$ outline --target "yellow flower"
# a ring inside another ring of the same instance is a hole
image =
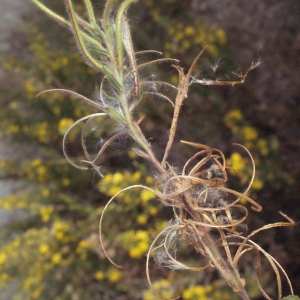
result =
[[[65,118],[61,119],[58,125],[58,130],[61,135],[64,135],[69,128],[74,122],[73,119],[69,118]]]
[[[269,152],[269,151],[266,140],[262,139],[259,139],[257,143],[258,148],[261,154],[263,155],[267,155]]]
[[[247,126],[243,128],[243,135],[245,139],[245,140],[252,141],[256,139],[258,135],[258,134],[255,128],[250,126]]]
[[[70,229],[68,224],[63,222],[64,221],[55,221],[54,226],[54,234],[57,240],[65,242],[69,241],[70,237],[69,238],[66,234],[69,230]]]
[[[263,185],[263,183],[259,178],[255,177],[253,182],[252,184],[252,188],[256,190],[258,190],[262,189]]]
[[[8,281],[9,277],[7,273],[0,273],[0,281],[4,282],[7,281]]]
[[[130,246],[132,242],[133,245],[129,251],[129,255],[133,258],[139,258],[146,254],[149,248],[149,235],[147,231],[141,230],[139,230],[135,232],[135,234],[130,238],[131,237],[127,237],[133,241],[131,241],[129,242]]]
[[[119,172],[115,172],[117,173],[113,174],[112,180],[112,184],[115,185],[117,185],[122,182],[123,178],[124,179],[122,174]]]
[[[108,273],[108,281],[112,283],[116,282],[120,280],[122,276],[122,274],[119,270],[115,269],[110,269]]]
[[[240,110],[236,109],[237,110],[233,110],[227,113],[225,117],[226,119],[231,120],[239,121],[243,119],[243,116]]]
[[[54,210],[55,209],[51,206],[43,206],[45,207],[41,207],[40,211],[41,217],[43,222],[48,222],[48,221],[50,218]]]
[[[103,185],[104,184],[108,184],[111,183],[113,175],[112,177],[112,174],[107,174],[107,176],[106,174],[102,180]]]
[[[137,182],[140,180],[142,174],[140,174],[142,173],[138,171],[134,173],[133,175],[133,179],[136,183]]]
[[[44,166],[38,166],[36,170],[38,178],[38,181],[41,182],[45,181],[47,176],[46,177],[47,173],[47,168]]]
[[[232,131],[234,133],[236,133],[238,130],[238,123],[239,123],[243,120],[243,116],[240,110],[236,109],[236,110],[229,111],[225,116],[224,118],[224,122],[228,128],[229,127]]]
[[[138,230],[135,235],[135,238],[139,240],[141,240],[148,241],[149,239],[149,235],[147,231],[143,230]]]
[[[101,281],[104,277],[104,273],[101,271],[99,271],[95,273],[95,278],[99,281]]]
[[[183,299],[189,300],[189,299],[193,300],[194,299],[206,299],[206,295],[205,288],[201,286],[191,286],[183,292]]]
[[[135,258],[139,258],[146,254],[149,248],[149,244],[146,242],[140,242],[136,247],[132,247],[129,251],[129,253],[130,257]]]
[[[51,259],[52,263],[57,264],[59,264],[62,260],[61,254],[60,253],[56,253],[52,255]]]
[[[217,29],[217,31],[215,33],[218,40],[221,44],[225,44],[226,42],[226,36],[224,30],[220,29]]]
[[[56,221],[54,224],[54,229],[57,231],[68,231],[69,229],[69,228],[68,224],[62,221]]]
[[[20,127],[14,124],[10,124],[8,128],[11,133],[18,133],[20,131]]]
[[[176,41],[180,41],[184,36],[183,32],[180,31],[176,33],[175,38]]]
[[[39,298],[39,297],[41,293],[44,288],[45,287],[41,286],[39,287],[33,291],[32,295],[31,295],[33,299],[35,299]]]
[[[69,186],[70,184],[70,179],[68,178],[63,178],[62,181],[62,185],[65,186]]]
[[[153,183],[153,178],[151,176],[147,176],[146,179],[146,183],[149,184]]]
[[[149,210],[150,215],[154,216],[155,215],[157,214],[158,210],[156,207],[150,207]]]
[[[144,191],[143,189],[140,195],[141,199],[145,202],[147,202],[152,199],[155,199],[156,197],[155,193],[152,192],[148,190],[144,189]]]
[[[4,263],[7,259],[7,255],[6,254],[2,252],[1,254],[0,252],[0,265],[4,264]]]
[[[36,91],[35,87],[33,83],[29,81],[26,81],[24,84],[25,91],[26,91],[28,95],[32,96],[34,95]]]
[[[55,236],[57,240],[62,241],[63,240],[65,235],[64,232],[60,231],[59,231],[55,233]]]
[[[39,247],[39,251],[41,254],[45,254],[45,253],[49,252],[49,246],[46,244],[41,244]]]
[[[236,152],[234,152],[231,156],[228,161],[229,165],[233,168],[234,171],[238,172],[242,171],[245,167],[245,163],[244,160],[240,154]]]
[[[119,190],[120,192],[122,188],[118,186],[112,186],[107,192],[107,193],[109,196],[113,196],[119,192]]]
[[[187,35],[191,35],[195,34],[195,30],[194,27],[190,26],[187,26],[185,29],[185,34]]]
[[[138,223],[143,225],[144,223],[145,225],[148,219],[146,215],[141,215],[143,214],[139,215],[137,219]]]
[[[41,165],[42,162],[41,159],[36,159],[31,161],[31,165],[32,167],[36,167],[40,165]]]
[[[131,149],[128,151],[128,155],[130,159],[134,159],[138,157],[137,156],[136,152]]]

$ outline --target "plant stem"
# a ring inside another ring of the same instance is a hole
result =
[[[207,230],[204,226],[198,226],[202,234],[199,241],[204,249],[206,254],[207,254],[213,263],[213,264],[222,275],[228,284],[235,292],[239,293],[243,300],[251,300],[248,295],[248,294],[244,288],[244,284],[243,284],[242,280],[236,270],[232,269],[224,259],[220,253],[218,248],[214,241],[209,234]]]

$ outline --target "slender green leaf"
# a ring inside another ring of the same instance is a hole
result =
[[[103,65],[103,71],[107,79],[111,85],[115,88],[121,93],[123,92],[123,86],[117,81],[112,73],[107,67]]]
[[[127,124],[127,123],[126,119],[122,116],[114,109],[110,107],[106,107],[106,113],[114,120],[118,123],[123,125]]]
[[[89,45],[88,48],[91,51],[96,53],[107,57],[110,58],[110,54],[106,51],[102,50],[97,46],[93,45]]]
[[[106,40],[106,36],[105,34],[101,29],[99,25],[95,22],[91,22],[91,24],[94,30],[102,39],[104,41]]]
[[[95,17],[91,1],[89,0],[84,0],[87,10],[89,18],[90,23],[91,22],[95,22],[95,20],[96,22]]]
[[[70,22],[69,22],[59,15],[52,11],[44,5],[37,0],[30,0],[34,3],[43,11],[59,23],[63,26],[67,27],[71,27]]]
[[[77,22],[75,13],[72,2],[71,0],[66,0],[66,6],[67,10],[71,23],[72,29],[73,31],[80,50],[84,57],[91,66],[97,70],[102,70],[102,66],[98,61],[93,58],[87,49],[82,36],[82,32],[80,30]]]
[[[106,91],[103,91],[103,94],[108,98],[118,103],[120,103],[120,102],[119,98],[110,93]]]

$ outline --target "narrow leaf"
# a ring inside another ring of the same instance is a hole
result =
[[[84,0],[87,10],[90,22],[95,22],[95,17],[91,1],[89,0]]]
[[[71,0],[66,0],[65,2],[68,14],[70,19],[73,32],[75,36],[75,38],[78,43],[79,49],[83,55],[84,57],[91,66],[97,70],[102,70],[102,65],[93,58],[87,49],[83,40],[82,33],[79,28],[78,24],[76,20],[76,17],[72,2]]]
[[[103,68],[102,68],[105,75],[110,84],[114,87],[121,93],[123,92],[123,86],[116,80],[114,76],[107,67],[103,65]]]
[[[125,118],[119,114],[116,110],[110,107],[106,107],[106,111],[109,116],[118,123],[124,125],[126,125],[127,122]]]

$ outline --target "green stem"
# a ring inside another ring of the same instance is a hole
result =
[[[166,172],[165,171],[161,164],[156,158],[150,146],[137,123],[133,121],[131,117],[126,116],[125,118],[128,120],[128,126],[130,133],[132,137],[142,148],[147,154],[149,158],[155,167],[162,173]]]
[[[222,275],[225,280],[226,280],[228,284],[235,292],[239,293],[243,300],[251,300],[248,295],[244,288],[243,283],[239,275],[235,270],[231,268],[221,255],[217,246],[214,241],[210,236],[207,230],[204,226],[199,226],[202,233],[201,240],[200,242],[204,249],[206,254],[207,254],[215,266]]]

